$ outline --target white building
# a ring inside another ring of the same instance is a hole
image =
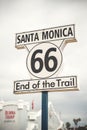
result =
[[[30,110],[30,106],[29,103],[22,100],[17,101],[9,102],[0,101],[0,130],[41,130],[41,110],[37,111],[36,112],[33,108],[33,110]],[[53,106],[52,103],[48,103],[48,130],[60,130],[58,129],[63,128],[63,123],[59,116],[55,111]]]

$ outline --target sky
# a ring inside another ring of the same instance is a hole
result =
[[[26,61],[27,53],[26,49],[19,49],[19,50],[15,48],[15,35],[16,33],[29,31],[48,28],[52,27],[61,26],[72,24],[75,24],[75,33],[77,42],[71,43],[67,45],[64,49],[62,53],[63,55],[63,69],[60,75],[58,76],[67,76],[76,75],[78,78],[78,86],[80,89],[79,91],[63,92],[49,92],[48,97],[49,95],[49,102],[50,100],[53,104],[57,112],[61,112],[61,117],[65,122],[70,121],[73,125],[73,119],[76,118],[81,118],[81,122],[79,123],[86,124],[87,124],[87,76],[86,78],[87,71],[86,66],[87,68],[87,59],[86,61],[87,53],[87,44],[86,46],[87,40],[86,36],[87,32],[87,1],[85,0],[36,0],[38,1],[32,0],[14,0],[16,1],[11,0],[5,1],[7,0],[0,0],[0,98],[4,100],[4,101],[17,100],[22,99],[26,101],[26,100],[30,102],[34,99],[35,105],[35,106],[41,108],[41,93],[27,94],[17,95],[13,94],[14,82],[16,80],[29,79],[30,77],[29,73],[26,67]]]

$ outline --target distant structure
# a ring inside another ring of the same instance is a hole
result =
[[[26,102],[22,100],[14,101],[10,101],[6,102],[2,100],[0,102],[0,130],[8,130],[6,129],[11,130],[9,129],[14,130],[41,130],[41,110],[37,111],[35,111],[34,106],[34,100],[33,100],[31,105],[32,107],[30,111],[30,107],[29,102]],[[57,114],[54,108],[52,103],[50,101],[48,104],[48,130],[61,130],[59,129],[63,130],[63,122],[60,118],[59,114]]]
[[[62,129],[60,130],[64,129],[63,128],[64,123],[63,122],[61,119],[59,114],[57,114],[51,102],[49,104],[49,118],[51,113],[51,116],[53,116],[57,119],[55,119],[57,124],[57,129],[58,130]],[[56,127],[56,124],[54,124],[55,125]]]
[[[54,108],[52,103],[50,101],[48,104],[48,130],[61,130],[59,129],[63,130],[63,124],[64,124],[62,120],[60,118],[59,114],[57,114]],[[34,110],[34,109],[31,111],[29,111],[28,116],[28,125],[26,130],[41,130],[41,110],[37,111]]]
[[[27,117],[29,109],[29,103],[22,100],[18,100],[20,101],[10,101],[6,102],[4,101],[0,101],[0,130],[26,130],[27,124]]]

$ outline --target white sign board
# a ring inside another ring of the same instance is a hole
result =
[[[61,26],[50,28],[38,30],[26,32],[18,33],[16,33],[15,42],[15,47],[18,48],[24,48],[24,45],[39,43],[42,43],[50,41],[60,40],[64,40],[66,39],[68,43],[68,41],[70,42],[74,41],[72,40],[75,39],[75,32],[74,30],[75,26],[74,24],[70,24],[72,25]]]
[[[23,48],[27,49],[28,53],[26,60],[26,65],[29,72],[32,77],[32,80],[23,80],[15,81],[14,84],[14,93],[29,93],[33,92],[50,91],[65,91],[74,90],[78,90],[77,85],[77,77],[75,76],[56,77],[55,77],[54,73],[55,75],[59,70],[62,64],[63,59],[62,52],[63,48],[65,47],[66,43],[75,42],[76,42],[75,33],[75,25],[73,24],[70,25],[62,26],[51,28],[44,29],[26,32],[18,33],[16,33],[15,40],[15,46],[17,49],[21,49]],[[31,44],[32,48],[30,50],[30,46]],[[53,42],[56,41],[58,42]]]
[[[50,91],[48,92],[57,91],[69,91],[78,90],[77,85],[77,77],[75,76],[67,76],[63,77],[58,77],[46,79],[42,79],[30,80],[25,80],[15,81],[14,84],[14,93],[17,94],[30,93],[35,92]]]

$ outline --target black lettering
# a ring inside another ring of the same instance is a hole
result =
[[[55,30],[55,38],[58,38],[59,36],[59,29],[57,30]]]
[[[48,31],[44,32],[42,32],[42,40],[44,40],[48,39]]]
[[[23,34],[21,38],[21,43],[24,42],[26,42],[25,36]]]
[[[73,36],[72,28],[70,26],[68,32],[68,37],[69,35]]]
[[[21,83],[16,83],[16,90],[19,90],[20,86],[18,85]]]
[[[49,38],[52,39],[54,37],[54,33],[53,30],[50,30],[49,34]]]
[[[32,42],[34,38],[33,37],[34,33],[32,33],[30,34],[31,38],[31,40]]]
[[[64,28],[63,31],[63,36],[67,37],[65,36],[69,35],[67,34],[66,33],[67,28]]]
[[[25,42],[28,42],[26,41],[30,42],[30,36],[31,35],[27,34],[25,36]]]
[[[23,89],[29,89],[30,87],[30,82],[27,83],[27,84],[23,86]]]
[[[18,35],[17,38],[17,43],[20,43],[21,42],[20,37],[20,35]]]
[[[70,81],[65,81],[65,86],[69,86],[70,85]]]
[[[62,29],[60,29],[60,37],[62,37]]]
[[[38,33],[36,33],[35,36],[34,41],[38,40],[39,41]]]

